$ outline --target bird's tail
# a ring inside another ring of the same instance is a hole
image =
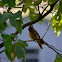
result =
[[[39,39],[38,41],[37,39],[37,42],[40,48],[43,49],[42,44],[44,44],[44,43],[43,39]]]
[[[50,45],[42,39],[38,39],[40,40],[37,40],[37,42],[40,48],[43,49],[42,45],[44,44],[48,46],[50,49],[51,45]]]
[[[38,40],[37,41],[37,42],[39,45],[41,49],[43,49],[42,45],[44,44],[48,46],[49,48],[53,50],[62,57],[62,54],[58,53],[61,52],[62,52],[61,50],[59,50],[53,46],[49,44],[42,39]]]

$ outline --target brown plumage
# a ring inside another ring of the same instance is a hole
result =
[[[29,31],[29,35],[32,40],[36,40],[41,49],[43,48],[42,45],[43,44],[44,44],[43,40],[41,39],[38,33],[33,27],[33,25],[30,25],[28,29]]]

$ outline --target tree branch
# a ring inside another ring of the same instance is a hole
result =
[[[34,24],[45,17],[46,16],[52,11],[55,5],[59,0],[56,1],[56,2],[50,5],[51,6],[50,10],[48,10],[42,17],[42,12],[39,17],[39,18],[33,21],[27,23],[22,26],[23,29],[28,26]],[[13,34],[17,35],[19,33],[17,31]],[[45,9],[44,7],[44,9],[43,12]]]
[[[43,39],[27,40],[29,43],[30,41],[35,41],[36,42],[36,40],[41,40],[41,44],[42,44],[42,41],[45,45],[47,45],[48,47],[54,51],[62,57],[62,54],[60,54],[59,52],[62,52],[61,50],[59,50],[53,46],[44,41]],[[60,51],[58,52],[58,51]]]
[[[43,14],[45,10],[46,10],[49,5],[47,5],[44,9],[41,14]]]
[[[8,13],[11,9],[11,8],[10,6],[7,10]]]
[[[4,46],[4,42],[3,41],[0,45],[0,49],[1,48]]]
[[[27,23],[22,26],[23,28],[23,29],[28,26],[34,24],[45,17],[46,16],[52,11],[55,5],[59,0],[56,1],[56,2],[50,5],[51,9],[50,7],[50,11],[49,9],[43,16],[42,13],[40,14],[39,18],[33,21]]]
[[[22,26],[23,29],[28,26],[34,24],[45,17],[46,16],[52,11],[55,5],[59,0],[56,1],[56,2],[50,5],[51,9],[50,7],[50,11],[49,9],[43,16],[42,13],[40,14],[39,18],[33,21],[27,23]],[[4,46],[4,42],[3,41],[0,45],[0,49],[1,48]],[[16,31],[14,34],[17,35],[19,32]],[[11,8],[8,8],[7,12],[8,11],[9,12]],[[22,10],[23,10],[23,9],[22,8]]]
[[[40,16],[40,9],[38,4],[38,10]]]
[[[5,51],[6,50],[2,50],[1,52],[0,50],[0,54]]]

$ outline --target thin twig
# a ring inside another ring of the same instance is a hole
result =
[[[34,40],[32,40],[27,40],[27,42],[30,42]]]
[[[39,6],[43,9],[46,9],[42,6]],[[44,11],[49,11],[47,9]],[[56,12],[55,10],[54,12]],[[51,11],[50,13],[52,13]]]
[[[61,50],[59,50],[53,46],[47,43],[43,40],[44,44],[47,45],[49,48],[56,52],[58,54],[62,57],[62,54],[59,53],[59,52],[62,52]],[[29,40],[29,41],[35,41],[36,42],[35,40]],[[36,40],[41,40],[41,39],[36,39]],[[58,52],[58,51],[60,51]],[[42,42],[41,43],[42,43]]]
[[[48,45],[48,47],[55,51],[58,54],[62,57],[62,54],[59,53],[58,51],[61,51],[57,49],[55,50],[55,49],[51,47],[51,45]],[[57,50],[57,51],[56,51]]]
[[[22,7],[12,7],[15,8],[24,8]]]
[[[40,9],[38,4],[38,10],[40,16]]]
[[[49,10],[41,17],[42,13],[39,18],[33,21],[27,23],[22,26],[23,28],[21,29],[23,29],[28,26],[34,24],[45,17],[46,16],[52,11],[55,5],[59,0],[56,1],[56,2],[51,5],[49,6],[51,6]],[[0,44],[0,48],[4,46],[4,42]],[[13,34],[17,35],[19,32],[17,31]]]
[[[34,24],[45,17],[46,16],[52,11],[55,5],[59,0],[56,1],[56,2],[50,5],[50,9],[43,15],[41,14],[39,18],[33,21],[27,23],[22,26],[23,28],[23,29],[28,26]]]
[[[0,41],[3,41],[1,38]]]
[[[3,41],[0,45],[0,49],[1,48],[4,46],[4,42]]]
[[[62,54],[60,54],[59,52],[62,52],[61,50],[59,50],[53,46],[49,44],[44,41],[45,45],[47,45],[48,47],[54,51],[62,57]],[[58,52],[58,51],[60,51]]]
[[[61,50],[59,50],[53,46],[51,45],[50,44],[51,47],[58,51],[62,52]]]
[[[47,5],[44,9],[41,14],[43,14],[45,10],[46,10],[49,5]]]
[[[8,13],[11,9],[11,8],[10,6],[7,10]]]
[[[1,52],[0,50],[0,54],[5,51],[6,50],[2,50]]]
[[[47,29],[42,38],[43,39],[47,32],[48,32],[50,24],[49,24]]]

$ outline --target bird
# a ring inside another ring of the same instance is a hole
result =
[[[48,46],[48,47],[54,51],[62,57],[62,55],[57,51],[61,51],[57,49],[53,46],[44,41],[43,38],[41,38],[37,31],[33,28],[33,25],[30,25],[28,29],[29,31],[29,35],[31,39],[35,41],[36,40],[40,48],[43,49],[42,45],[44,44]]]
[[[28,29],[29,31],[29,35],[31,39],[32,40],[36,41],[41,49],[43,49],[42,44],[44,44],[44,43],[43,39],[41,39],[39,34],[38,33],[34,28],[33,25],[30,25]]]

